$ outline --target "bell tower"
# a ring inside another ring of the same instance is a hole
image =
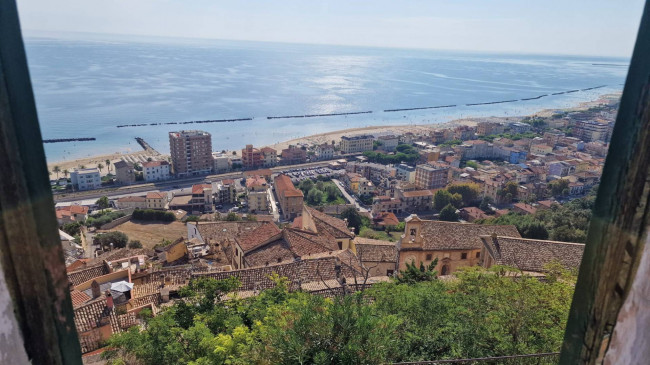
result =
[[[401,238],[401,246],[405,248],[408,247],[421,247],[423,243],[422,230],[422,221],[415,213],[405,219],[405,230]]]

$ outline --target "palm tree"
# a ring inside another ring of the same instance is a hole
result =
[[[106,159],[105,161],[108,172],[109,171],[110,173],[111,163],[110,159]]]
[[[69,170],[65,169],[64,171],[63,169],[64,178],[65,176],[66,180],[69,173]]]
[[[53,171],[54,172],[55,172],[57,176],[57,181],[59,178],[59,174],[61,171],[60,167],[58,165],[54,166]]]
[[[81,164],[78,166],[80,169],[85,169],[86,168],[85,165]]]
[[[100,162],[97,166],[97,167],[100,171],[101,174],[103,167],[104,169],[104,165],[101,163]]]

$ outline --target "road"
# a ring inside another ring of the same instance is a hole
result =
[[[107,189],[103,189],[72,193],[58,194],[53,195],[55,203],[64,202],[77,202],[83,200],[97,199],[103,196],[107,196],[111,199],[131,195],[138,193],[144,193],[158,191],[165,191],[169,192],[175,189],[181,189],[190,188],[193,184],[210,183],[224,179],[238,179],[243,177],[243,172],[230,173],[204,176],[185,179],[178,179],[165,181],[161,182],[140,184]],[[327,165],[332,161],[320,161],[302,164],[281,166],[271,168],[271,171],[275,173],[289,169],[305,167],[318,167]]]
[[[352,196],[347,192],[342,182],[341,182],[337,179],[332,179],[332,180],[336,185],[349,203],[355,205],[357,211],[364,213],[366,213],[369,211],[365,207],[361,206],[359,202]]]
[[[280,220],[280,216],[273,191],[270,188],[268,189],[269,201],[272,209],[271,213],[275,222],[279,222]]]

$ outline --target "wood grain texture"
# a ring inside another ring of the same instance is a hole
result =
[[[602,177],[588,234],[586,246],[571,309],[560,361],[561,364],[596,364],[601,362],[609,346],[609,340],[615,327],[622,304],[628,295],[639,265],[645,244],[644,235],[648,225],[649,188],[648,173],[650,165],[650,8],[646,5],[643,15],[611,142]],[[646,328],[646,333],[650,332],[650,328]]]
[[[32,362],[38,364],[81,364],[81,354],[73,319],[73,314],[61,244],[59,239],[42,142],[19,24],[15,0],[0,1],[0,157],[0,251],[0,257],[6,283],[12,298],[16,317],[24,342],[25,349]]]

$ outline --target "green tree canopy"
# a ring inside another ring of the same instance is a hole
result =
[[[98,234],[93,237],[93,244],[101,246],[104,250],[111,248],[110,244],[112,243],[114,249],[126,247],[129,240],[127,235],[122,232],[116,231],[109,232],[103,233]]]
[[[98,199],[95,203],[101,210],[108,208],[110,204],[109,205],[109,200],[107,196],[102,196],[102,197]]]
[[[355,233],[358,235],[363,224],[362,217],[356,209],[351,207],[352,208],[348,208],[341,213],[341,219],[347,219],[348,225],[349,227],[353,227],[355,229]]]
[[[453,222],[458,221],[458,215],[456,212],[457,209],[451,204],[449,204],[443,208],[440,212],[440,220]]]

